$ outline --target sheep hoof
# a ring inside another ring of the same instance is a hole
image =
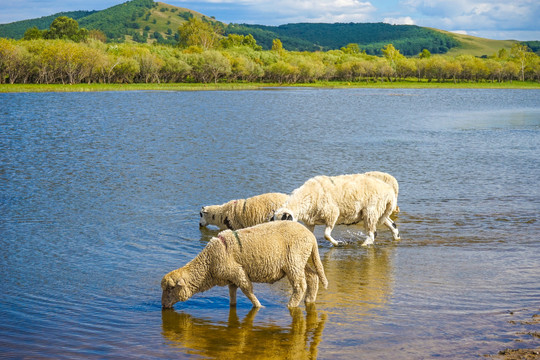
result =
[[[334,246],[339,247],[345,246],[347,243],[344,241],[338,240],[334,245]]]
[[[367,239],[363,242],[362,246],[367,246],[375,244],[373,243],[375,242],[371,239]]]

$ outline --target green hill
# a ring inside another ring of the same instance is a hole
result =
[[[19,21],[7,24],[0,24],[0,37],[17,39],[21,39],[28,28],[36,27],[41,30],[48,29],[53,20],[60,16],[66,16],[79,21],[80,19],[90,15],[97,11],[74,11],[72,12],[63,12],[48,16],[38,18]]]
[[[308,51],[339,49],[351,43],[359,44],[360,50],[365,50],[367,54],[379,54],[382,47],[391,43],[405,55],[416,55],[426,48],[432,53],[445,53],[450,49],[460,44],[454,37],[432,29],[411,25],[394,25],[383,23],[299,23],[276,26],[251,25],[243,24],[232,24],[227,27],[226,32],[246,35],[250,33],[254,36],[258,44],[267,50],[271,47],[273,39],[278,38],[282,41],[284,48],[289,50]]]
[[[271,49],[273,39],[281,39],[284,49],[294,51],[324,51],[341,48],[352,43],[356,44],[368,54],[379,55],[384,46],[391,43],[403,54],[410,56],[420,53],[425,48],[434,54],[447,53],[451,55],[470,54],[477,56],[492,55],[502,48],[509,49],[516,41],[511,40],[505,41],[486,39],[451,33],[446,31],[411,25],[392,25],[384,23],[301,23],[272,26],[240,24],[231,24],[227,25],[194,11],[151,0],[133,0],[99,11],[84,11],[64,12],[44,17],[0,25],[0,37],[21,39],[27,29],[35,26],[41,30],[48,29],[53,20],[60,16],[68,16],[78,21],[79,26],[91,30],[101,30],[106,34],[108,41],[116,42],[133,41],[145,43],[157,42],[165,44],[176,44],[178,40],[177,28],[191,17],[198,17],[212,22],[221,24],[225,31],[225,35],[230,34],[252,35],[263,49]],[[538,51],[537,41],[532,46]]]
[[[80,27],[90,30],[101,30],[106,34],[109,41],[122,42],[128,40],[143,42],[177,43],[175,36],[180,25],[193,16],[204,18],[210,21],[215,21],[195,11],[149,0],[133,0],[99,11],[86,11],[64,12],[41,18],[21,21],[8,24],[0,24],[0,37],[19,39],[23,37],[26,29],[36,26],[40,30],[48,29],[53,20],[60,16],[68,16],[78,21]]]

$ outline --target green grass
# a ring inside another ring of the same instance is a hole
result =
[[[202,84],[185,83],[165,84],[79,84],[73,85],[51,84],[0,84],[0,92],[82,92],[105,91],[196,91],[219,90],[255,90],[267,88],[280,87],[284,88],[291,87],[340,88],[419,88],[441,88],[474,89],[540,89],[540,83],[536,82],[519,82],[519,81],[500,83],[482,82],[477,83],[471,82],[466,82],[454,84],[453,82],[442,82],[444,83],[410,80],[390,82],[323,82],[299,84],[254,83],[234,83]]]

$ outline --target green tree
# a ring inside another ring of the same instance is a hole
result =
[[[44,32],[40,30],[35,26],[34,27],[28,28],[25,32],[23,38],[25,40],[32,40],[39,39],[43,38]]]
[[[0,38],[0,83],[8,82],[13,84],[23,75],[26,70],[24,64],[24,60],[28,57],[28,53],[26,49],[16,44],[16,42],[4,38]]]
[[[499,50],[497,54],[497,57],[502,60],[506,60],[507,59],[509,55],[507,50],[503,48]]]
[[[274,63],[267,67],[265,72],[266,76],[269,80],[277,82],[281,84],[285,82],[293,83],[299,74],[300,70],[296,67],[282,60],[277,61],[279,62]]]
[[[192,17],[178,28],[179,38],[179,45],[182,47],[199,46],[206,50],[215,48],[217,46],[221,33],[221,29],[209,22],[205,22],[196,17]]]
[[[404,57],[400,52],[399,50],[395,48],[392,44],[388,44],[381,50],[384,56],[387,60],[394,74],[397,74],[397,65],[398,61],[404,58]]]
[[[192,64],[193,74],[197,80],[205,83],[213,80],[216,84],[219,79],[230,74],[232,70],[229,59],[218,51],[214,50],[209,50],[199,54],[192,54]]]
[[[261,46],[257,45],[255,38],[251,34],[245,35],[235,34],[231,33],[225,38],[220,40],[221,46],[226,49],[228,48],[245,46],[250,47],[256,50],[262,50]]]
[[[283,45],[280,39],[273,39],[272,44],[272,46],[271,50],[279,53],[283,53],[284,49],[283,50]]]
[[[343,46],[340,50],[347,54],[358,54],[360,53],[360,49],[359,44],[355,43],[350,43],[344,47]]]
[[[511,49],[511,56],[514,60],[519,65],[521,77],[521,81],[525,81],[525,69],[528,61],[533,54],[527,46],[519,43],[515,43]]]
[[[60,16],[55,19],[51,24],[49,29],[45,33],[44,38],[49,39],[58,39],[71,40],[77,42],[85,40],[88,36],[88,30],[83,28],[79,28],[79,25],[77,21],[73,19],[66,16]]]
[[[423,49],[421,53],[417,56],[422,59],[431,57],[431,54],[429,50],[427,49]]]

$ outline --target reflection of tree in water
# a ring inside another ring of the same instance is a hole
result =
[[[320,289],[317,299],[319,308],[329,312],[347,312],[348,316],[366,316],[373,310],[385,306],[391,296],[393,279],[392,255],[395,247],[376,248],[378,247],[362,248],[355,247],[332,248],[322,255],[322,261],[329,284],[328,289]]]
[[[320,319],[314,305],[307,306],[305,318],[301,308],[290,309],[292,322],[290,327],[283,327],[273,324],[254,324],[254,320],[258,310],[253,308],[242,321],[239,320],[235,306],[230,308],[228,323],[224,324],[217,324],[211,321],[194,317],[185,313],[179,313],[173,310],[163,310],[162,315],[163,336],[174,346],[183,349],[186,353],[195,354],[205,357],[225,359],[254,358],[303,359],[317,359],[317,348],[321,340],[327,314],[322,314]]]

